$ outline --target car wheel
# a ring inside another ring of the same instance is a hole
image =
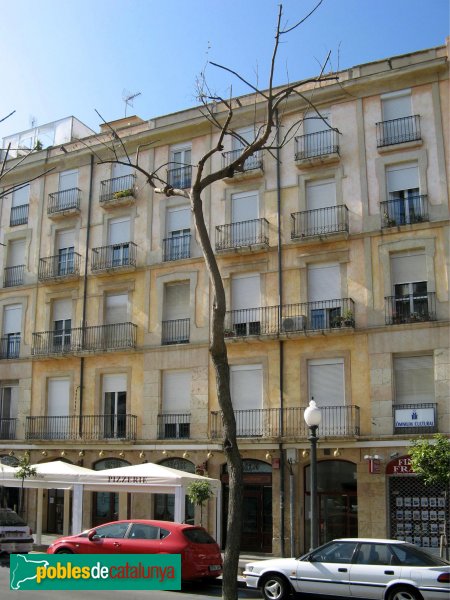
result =
[[[422,600],[421,594],[413,588],[408,586],[398,586],[389,591],[387,595],[387,600]]]
[[[55,554],[73,554],[73,553],[70,549],[64,548],[61,549],[56,551]]]
[[[262,586],[262,591],[263,597],[267,600],[285,600],[290,595],[291,591],[290,585],[287,580],[283,577],[279,575],[271,575],[264,580]]]

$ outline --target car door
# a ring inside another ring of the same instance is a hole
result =
[[[368,599],[380,599],[384,597],[384,593],[387,585],[392,579],[400,578],[401,572],[401,566],[395,565],[396,560],[392,553],[388,544],[364,542],[360,544],[356,553],[353,564],[350,567],[350,591],[352,596]]]
[[[303,560],[299,561],[297,570],[296,579],[292,581],[296,591],[304,593],[310,593],[328,595],[336,597],[345,597],[350,595],[350,589],[349,580],[351,561],[357,545],[357,542],[351,542],[335,541],[325,545],[308,555]]]
[[[95,529],[96,534],[93,537],[89,536],[83,537],[83,542],[79,545],[78,550],[81,553],[91,553],[108,554],[123,553],[123,542],[130,524],[129,522],[119,522],[101,526]]]
[[[136,553],[149,554],[156,554],[161,552],[161,529],[154,525],[137,522],[132,524],[125,538],[121,542],[121,552],[132,554]]]

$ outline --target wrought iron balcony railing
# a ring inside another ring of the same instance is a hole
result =
[[[183,413],[175,414],[166,413],[158,415],[158,439],[190,439],[190,423],[191,417],[190,413]]]
[[[251,156],[245,160],[243,167],[243,173],[257,170],[263,170],[263,160],[261,151],[257,151]],[[222,167],[224,168],[228,166],[237,159],[238,159],[243,152],[243,148],[239,148],[234,150],[222,153]],[[238,174],[240,171],[237,171]]]
[[[66,279],[80,276],[81,255],[75,252],[67,253],[39,259],[38,277],[39,281]]]
[[[16,226],[28,223],[29,204],[22,205],[11,208],[10,217],[10,226]]]
[[[262,245],[267,247],[269,243],[268,231],[269,225],[267,219],[263,218],[216,226],[216,241],[215,245],[216,251],[220,251]]]
[[[112,202],[120,202],[121,199],[127,199],[135,196],[135,174],[130,174],[119,177],[112,178],[101,182],[100,203],[105,204]]]
[[[297,161],[306,159],[317,158],[332,155],[339,155],[338,132],[329,128],[328,130],[303,135],[296,138],[295,159]]]
[[[136,266],[137,247],[135,243],[131,242],[122,243],[95,248],[92,250],[91,261],[91,268],[92,272],[97,272]]]
[[[186,189],[191,187],[192,174],[192,166],[188,165],[189,166],[181,166],[167,170],[167,178],[168,184],[174,188],[182,189]]]
[[[47,210],[47,215],[52,215],[58,213],[63,213],[69,211],[80,211],[81,190],[77,188],[70,188],[72,189],[63,190],[58,192],[50,193],[49,196]]]
[[[382,217],[382,228],[388,228],[408,224],[412,224],[429,221],[428,206],[428,202],[427,195],[415,195],[407,198],[392,199],[380,202],[380,209]]]
[[[225,337],[240,337],[268,335],[286,334],[310,330],[325,330],[346,327],[350,328],[355,327],[354,310],[354,302],[350,297],[332,300],[283,305],[280,311],[280,306],[259,307],[227,311],[225,318]]]
[[[422,294],[413,294],[402,296],[393,296],[385,297],[385,324],[388,325],[410,323],[432,321],[437,320],[436,312],[435,291]]]
[[[135,348],[136,344],[136,336],[137,326],[132,323],[129,322],[125,323],[113,324],[98,326],[89,326],[78,328],[40,332],[33,333],[32,356],[40,356],[70,354],[87,351],[101,351],[131,348]]]
[[[119,439],[135,441],[137,432],[137,416],[130,414],[99,414],[101,415],[65,416],[32,416],[26,418],[26,440],[73,440],[94,441],[108,439]]]
[[[162,339],[161,341],[162,345],[189,343],[190,337],[190,319],[188,318],[182,319],[170,320],[162,321]]]
[[[0,418],[0,440],[12,440],[16,439],[16,428],[17,418]]]
[[[185,234],[181,235],[163,239],[163,261],[170,261],[179,260],[183,259],[190,258],[190,248],[191,236],[190,232]]]
[[[20,332],[8,334],[0,338],[0,359],[10,359],[19,358],[20,354],[21,334]]]
[[[12,287],[16,286],[23,285],[24,279],[25,265],[16,265],[18,266],[6,267],[4,270],[4,284],[3,282],[4,287]]]
[[[376,123],[377,135],[377,147],[382,147],[407,142],[421,140],[420,115],[414,115],[396,119],[384,121]]]
[[[295,213],[291,213],[292,223],[291,239],[300,239],[313,236],[322,236],[349,231],[348,212],[346,205],[338,205]]]
[[[291,438],[301,438],[308,439],[309,431],[304,419],[304,412],[306,407],[293,407],[283,409],[275,408],[240,410],[234,410],[238,437]],[[321,407],[322,419],[318,432],[321,437],[327,436],[332,437],[359,436],[360,432],[360,411],[358,406],[351,405],[347,406],[329,406]],[[211,416],[211,439],[221,438],[223,434],[221,411],[212,411]]]
[[[413,404],[393,404],[393,411],[394,425],[393,430],[396,434],[436,433],[438,431],[437,410],[437,403],[417,403]]]

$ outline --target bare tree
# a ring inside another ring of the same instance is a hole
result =
[[[226,309],[225,291],[221,275],[205,222],[202,193],[215,183],[245,170],[245,162],[257,152],[265,151],[275,156],[277,151],[291,140],[299,130],[302,118],[296,120],[283,132],[279,124],[291,98],[301,98],[315,116],[309,118],[324,119],[313,103],[314,89],[324,81],[337,81],[337,76],[324,73],[329,58],[329,54],[319,75],[304,81],[276,87],[274,81],[277,54],[282,37],[300,26],[324,1],[320,0],[309,14],[290,27],[282,27],[282,6],[279,7],[275,38],[270,66],[268,85],[264,89],[252,84],[235,71],[217,63],[210,64],[227,72],[246,84],[253,93],[255,136],[251,139],[246,139],[233,127],[241,106],[240,99],[226,99],[210,92],[203,74],[199,80],[198,93],[202,114],[216,132],[217,140],[213,147],[201,157],[195,165],[175,165],[195,167],[190,189],[179,189],[169,184],[161,173],[169,163],[160,166],[150,173],[139,164],[140,147],[133,162],[120,135],[107,123],[109,137],[98,140],[110,153],[108,159],[96,154],[100,164],[116,163],[130,166],[142,173],[155,192],[166,197],[179,196],[189,200],[196,232],[205,260],[213,295],[210,342],[209,350],[215,370],[217,394],[223,420],[223,446],[227,461],[229,477],[229,504],[223,578],[223,599],[235,600],[237,596],[237,579],[242,521],[243,481],[242,462],[237,441],[236,424],[230,393],[230,374],[226,343],[224,339],[224,324]],[[242,149],[227,165],[215,170],[211,169],[211,158],[221,154],[227,137],[236,139]]]

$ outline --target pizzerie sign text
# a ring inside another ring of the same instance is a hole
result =
[[[108,483],[116,483],[139,484],[146,484],[150,483],[150,478],[143,476],[108,476]]]

